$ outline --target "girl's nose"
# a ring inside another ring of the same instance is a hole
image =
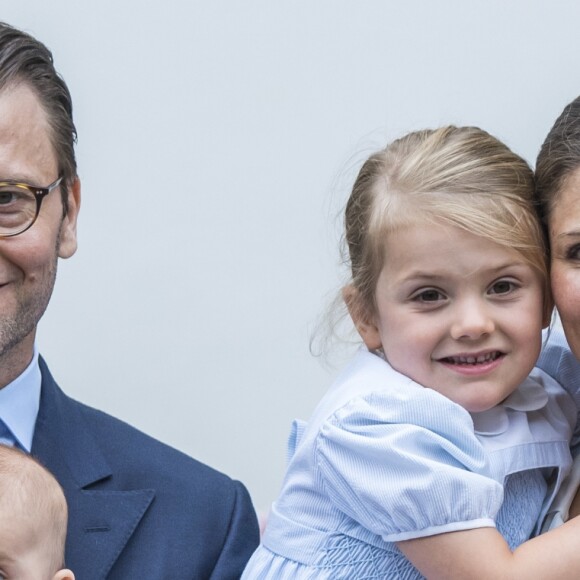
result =
[[[457,306],[454,316],[454,320],[451,327],[451,335],[454,340],[460,340],[464,339],[471,340],[476,340],[485,335],[491,334],[495,328],[495,323],[485,304],[479,301],[470,301]]]

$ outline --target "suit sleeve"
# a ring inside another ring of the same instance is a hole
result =
[[[211,580],[238,580],[247,562],[259,543],[259,528],[255,512],[249,495],[246,489],[240,482],[234,481],[233,492],[233,497],[230,522],[224,544],[217,562],[211,576]]]

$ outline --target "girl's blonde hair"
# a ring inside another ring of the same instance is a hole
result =
[[[354,184],[345,212],[345,237],[348,248],[352,278],[351,284],[355,292],[356,304],[349,303],[349,309],[357,308],[364,319],[375,314],[375,292],[378,278],[389,250],[384,241],[387,234],[409,224],[424,223],[426,227],[443,223],[455,226],[517,251],[541,275],[544,291],[545,320],[549,318],[552,307],[548,274],[546,244],[534,206],[534,175],[528,164],[497,139],[479,128],[447,126],[439,129],[413,132],[393,142],[370,157],[363,165]]]

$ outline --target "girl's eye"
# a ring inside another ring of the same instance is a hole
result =
[[[426,289],[415,295],[412,300],[425,303],[433,303],[445,299],[445,296],[439,291],[435,289]]]
[[[506,280],[501,280],[494,283],[491,287],[489,293],[492,294],[500,294],[498,295],[506,294],[514,290],[516,286],[513,282]]]

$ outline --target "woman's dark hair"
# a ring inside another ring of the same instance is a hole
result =
[[[537,157],[535,178],[536,182],[536,195],[543,224],[547,227],[548,220],[555,203],[567,180],[574,171],[580,167],[580,97],[578,97],[565,107],[548,134]]]

